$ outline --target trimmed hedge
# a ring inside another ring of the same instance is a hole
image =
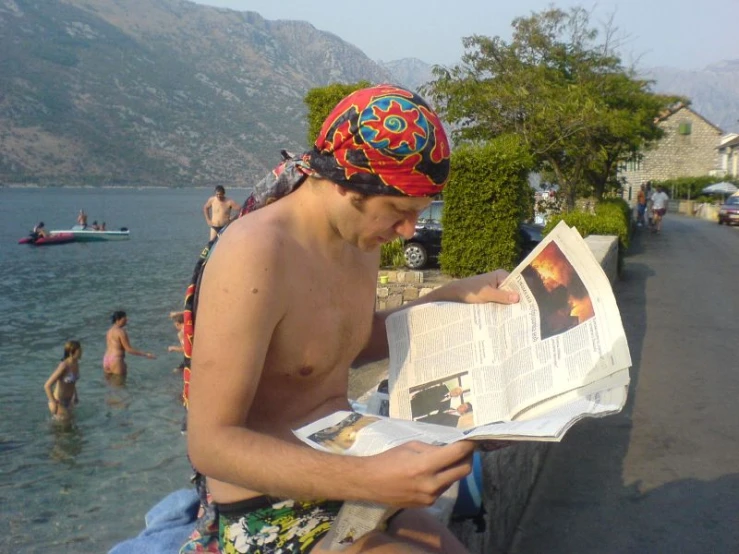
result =
[[[533,165],[532,157],[519,138],[513,135],[503,135],[487,143],[462,145],[453,152],[451,160],[451,179],[443,194],[444,200],[442,250],[439,259],[442,271],[454,277],[461,277],[478,274],[502,267],[510,270],[516,265],[520,250],[518,229],[519,223],[530,215],[534,192],[528,184],[527,176]]]

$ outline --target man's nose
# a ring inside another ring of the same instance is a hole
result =
[[[395,228],[396,233],[400,236],[405,239],[411,239],[415,233],[416,229],[416,224],[418,219],[418,215],[413,215],[415,216],[408,217],[398,222]]]

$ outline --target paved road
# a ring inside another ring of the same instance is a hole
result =
[[[640,232],[626,260],[625,272],[615,288],[633,360],[630,399],[622,415],[579,423],[549,454],[509,553],[514,554],[613,554],[739,553],[739,229],[668,213],[661,236]]]

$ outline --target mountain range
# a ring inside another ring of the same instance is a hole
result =
[[[301,21],[268,21],[255,12],[242,12],[199,5],[183,0],[0,0],[0,184],[16,183],[113,185],[248,186],[277,163],[280,149],[300,151],[307,146],[304,96],[308,90],[334,82],[396,82],[414,89],[431,78],[431,65],[415,58],[376,63],[350,43]],[[694,109],[726,131],[735,129],[739,110],[739,60],[715,65],[698,73],[661,68],[652,70],[656,89],[692,97]]]

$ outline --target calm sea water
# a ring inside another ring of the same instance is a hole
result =
[[[183,293],[198,255],[209,234],[200,211],[211,190],[55,189],[0,189],[0,403],[2,410],[0,425],[0,552],[105,552],[116,543],[141,531],[146,510],[169,492],[188,486],[189,468],[185,455],[185,441],[179,431],[183,411],[178,399],[181,377],[171,371],[180,361],[179,354],[167,354],[166,347],[178,343],[168,313],[181,307]],[[42,386],[61,358],[64,341],[80,339],[84,351],[78,388],[80,400],[73,426],[64,427],[51,423]],[[80,207],[85,209],[91,220],[105,220],[109,229],[125,226],[131,229],[130,241],[33,247],[16,243],[40,219],[48,229],[70,228]],[[128,332],[134,348],[157,353],[158,360],[128,357],[129,375],[125,388],[113,388],[103,379],[101,363],[110,314],[120,308],[129,314]],[[240,203],[246,196],[244,189],[228,191]]]

